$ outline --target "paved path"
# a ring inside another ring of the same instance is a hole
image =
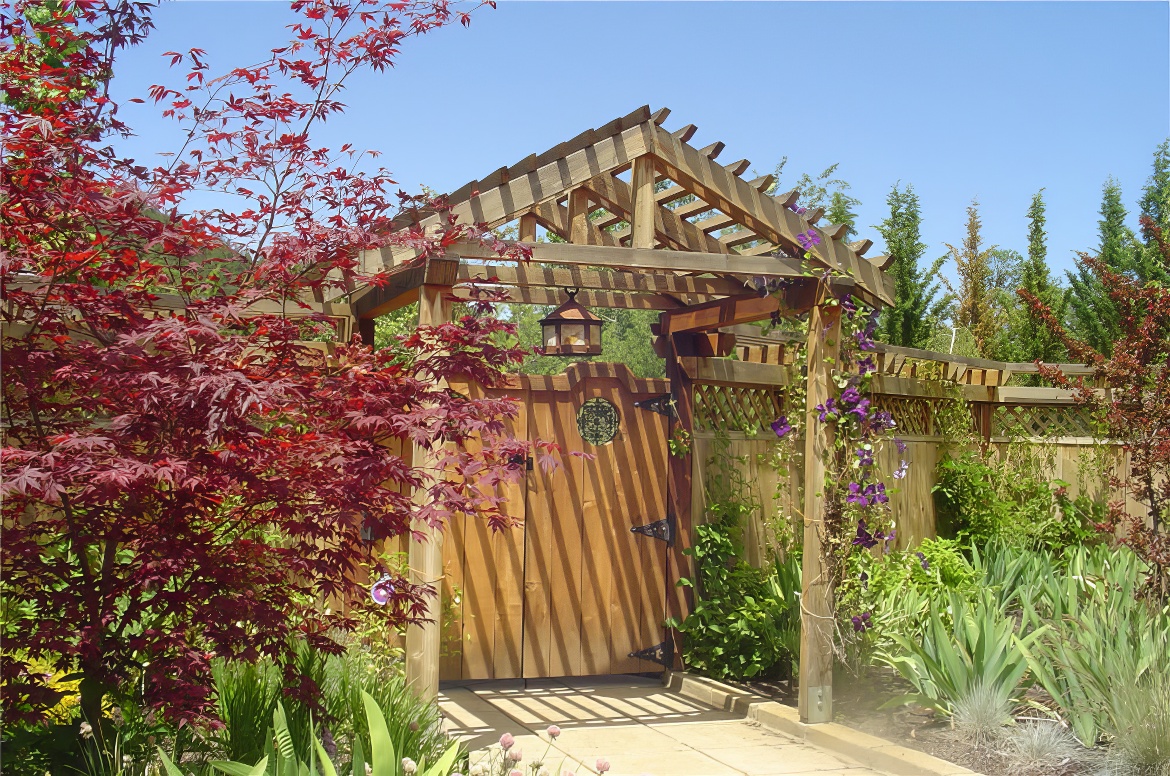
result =
[[[822,776],[885,776],[842,756],[828,753],[733,715],[672,693],[656,680],[632,676],[603,677],[528,680],[527,689],[521,680],[464,683],[442,689],[439,699],[449,731],[463,739],[472,750],[472,765],[484,755],[483,749],[497,744],[502,732],[512,733],[525,758],[518,768],[529,776],[528,764],[544,755],[547,745],[546,727],[555,723],[563,731],[543,762],[553,776],[568,770],[583,776],[594,771],[597,758],[606,757],[612,765],[611,776],[724,776],[798,774]]]

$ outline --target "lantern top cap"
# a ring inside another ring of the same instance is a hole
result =
[[[566,289],[569,299],[540,321],[541,326],[547,323],[554,323],[558,321],[588,321],[601,322],[602,319],[574,299],[578,289]]]

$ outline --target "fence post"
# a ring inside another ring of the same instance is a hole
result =
[[[831,455],[834,443],[833,424],[818,422],[815,407],[830,398],[831,372],[838,359],[841,330],[841,307],[821,304],[811,310],[808,330],[804,473],[804,531],[800,666],[798,707],[801,721],[807,723],[831,722],[834,624],[831,598],[833,593],[823,559],[822,544],[824,529],[826,459]]]

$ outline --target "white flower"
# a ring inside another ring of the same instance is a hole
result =
[[[373,772],[372,766],[368,763],[366,763],[365,766],[365,772],[366,776],[372,776]]]
[[[407,757],[402,759],[402,766],[404,773],[409,776],[417,771],[417,765],[411,758]]]
[[[508,757],[514,762],[519,763],[523,759],[522,750],[521,748],[515,748],[508,752]]]
[[[80,723],[79,730],[81,737],[88,739],[93,737],[93,729],[90,723],[84,721]]]

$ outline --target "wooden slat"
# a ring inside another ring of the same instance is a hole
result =
[[[697,126],[694,124],[688,124],[672,132],[672,135],[677,138],[682,142],[689,142],[697,131]]]
[[[525,287],[573,288],[618,291],[647,294],[660,293],[691,295],[730,295],[743,293],[745,287],[741,281],[718,278],[583,269],[579,267],[561,268],[542,267],[532,263],[521,263],[509,266],[497,265],[477,265],[461,263],[458,274],[458,282],[478,281],[485,282],[492,280],[498,284]]]
[[[714,160],[726,147],[722,141],[717,141],[699,150],[698,153],[709,160]]]

